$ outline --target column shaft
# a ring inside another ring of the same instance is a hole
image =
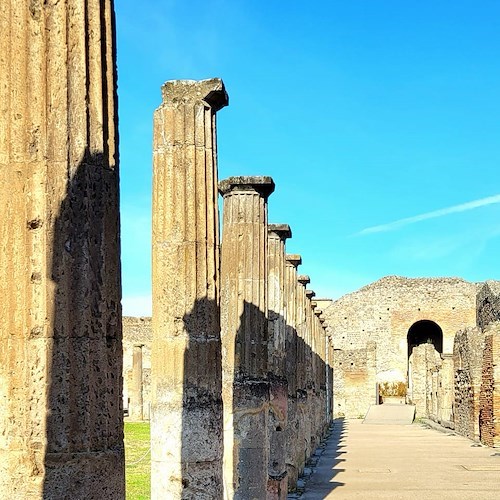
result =
[[[162,87],[163,101],[154,116],[153,191],[153,307],[151,450],[152,499],[177,498],[217,499],[222,497],[222,420],[220,326],[219,317],[219,255],[215,113],[229,102],[222,81],[218,79],[198,81],[185,80],[168,82]]]
[[[309,411],[307,385],[307,369],[306,365],[307,353],[309,346],[307,340],[308,332],[308,324],[306,310],[306,291],[305,286],[309,281],[309,277],[305,276],[298,276],[296,284],[297,290],[296,294],[297,306],[297,332],[298,336],[297,359],[297,385],[298,403],[297,407],[298,419],[297,456],[298,471],[301,475],[305,465],[309,448],[311,423],[309,416]]]
[[[0,203],[0,334],[3,347],[0,351],[0,429],[0,490],[5,498],[124,498],[124,467],[122,401],[121,285],[120,281],[118,179],[116,145],[117,123],[113,1],[108,0],[80,2],[72,0],[38,1],[1,0],[0,7]]]
[[[286,449],[286,464],[288,483],[288,489],[295,489],[298,477],[298,435],[299,421],[297,392],[298,386],[298,358],[297,313],[297,268],[301,261],[300,255],[286,255],[286,266],[285,284],[286,332],[285,346],[286,354],[286,375],[288,386],[287,415],[287,425],[285,433]]]
[[[268,472],[268,410],[269,404],[268,357],[266,305],[267,197],[275,187],[270,177],[235,177],[220,182],[219,189],[224,198],[223,232],[221,270],[221,304],[224,422],[224,473],[225,497],[237,499],[266,499]]]
[[[129,391],[130,395],[129,416],[132,420],[143,420],[144,415],[143,414],[143,363],[142,355],[143,345],[134,345],[133,348],[132,371],[132,383]]]
[[[285,290],[285,239],[291,236],[290,227],[284,224],[269,225],[268,242],[268,305],[269,369],[270,399],[269,426],[270,452],[269,457],[269,472],[267,500],[286,500],[288,488],[285,458],[286,454],[285,443],[285,433],[287,422],[287,411],[288,389],[286,374],[286,345]]]

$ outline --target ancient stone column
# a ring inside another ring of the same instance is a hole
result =
[[[129,391],[130,398],[129,411],[129,416],[131,420],[143,420],[144,417],[143,412],[143,361],[142,357],[143,353],[143,344],[138,344],[133,346],[132,365],[132,381]]]
[[[305,303],[305,315],[306,319],[305,340],[306,344],[305,361],[305,371],[306,381],[305,388],[307,392],[306,408],[307,418],[307,427],[309,434],[305,435],[308,445],[306,449],[306,460],[312,453],[316,445],[316,410],[317,406],[316,395],[316,389],[314,383],[314,367],[315,363],[314,354],[314,317],[312,298],[316,295],[313,290],[306,289],[305,294],[306,298]]]
[[[315,413],[316,429],[316,446],[321,441],[324,430],[324,415],[325,401],[324,386],[322,376],[324,373],[324,361],[321,343],[320,334],[321,327],[319,318],[323,311],[316,306],[314,309],[313,327],[314,345],[314,357],[315,361],[314,366],[314,380],[316,403]]]
[[[225,498],[243,500],[266,498],[268,475],[268,415],[269,405],[267,308],[266,304],[267,270],[267,199],[274,189],[274,183],[270,177],[231,177],[219,183],[219,190],[224,199],[221,275],[221,310],[222,344],[224,418],[224,476]]]
[[[285,257],[285,294],[286,328],[285,348],[286,354],[286,376],[288,388],[287,413],[287,426],[285,431],[286,451],[286,464],[288,484],[289,489],[295,489],[299,471],[297,456],[298,454],[298,430],[299,424],[298,419],[297,386],[297,354],[298,342],[296,325],[297,315],[297,269],[302,261],[300,255],[290,254]]]
[[[0,497],[12,499],[61,498],[124,498],[124,465],[122,401],[121,285],[120,272],[116,90],[113,1],[109,0],[85,2],[1,0],[0,5],[0,333]]]
[[[297,317],[296,315],[298,344],[297,351],[297,377],[298,411],[298,422],[297,455],[299,474],[303,471],[308,456],[308,452],[310,445],[311,425],[309,412],[307,382],[307,361],[309,347],[308,340],[308,331],[306,285],[311,281],[307,275],[299,275],[296,282],[297,292],[296,296],[297,304]]]
[[[270,392],[269,435],[270,445],[269,472],[267,500],[277,500],[286,499],[288,490],[285,460],[285,430],[287,422],[287,410],[288,388],[286,376],[286,349],[285,344],[286,336],[285,299],[285,240],[291,237],[291,232],[289,226],[285,224],[270,224],[268,234],[268,305],[269,376]]]
[[[154,116],[153,191],[153,291],[152,343],[151,478],[153,499],[177,498],[216,499],[222,497],[222,428],[221,355],[219,309],[219,253],[217,185],[216,112],[229,102],[221,79],[199,81],[183,80],[166,82],[162,88],[163,101]]]

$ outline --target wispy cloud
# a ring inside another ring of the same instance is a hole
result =
[[[467,211],[489,205],[500,203],[500,194],[496,195],[437,210],[414,216],[397,220],[389,223],[370,227],[362,230],[355,235],[359,236],[382,232],[386,232],[395,230],[405,226],[426,220],[440,217],[455,213]]]

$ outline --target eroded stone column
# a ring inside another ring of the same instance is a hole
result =
[[[294,254],[288,254],[285,259],[285,297],[286,319],[286,337],[285,341],[286,359],[286,375],[288,387],[287,414],[287,426],[285,431],[286,449],[286,463],[288,483],[289,489],[295,489],[297,482],[299,472],[298,455],[298,434],[299,424],[298,401],[298,386],[297,371],[298,361],[297,357],[298,353],[297,318],[297,269],[302,261],[300,255]]]
[[[307,339],[308,333],[308,325],[306,307],[307,306],[306,285],[311,281],[308,275],[299,275],[296,282],[297,292],[296,298],[297,302],[297,335],[298,339],[297,356],[297,384],[298,406],[298,428],[297,451],[297,461],[300,475],[303,471],[307,458],[310,441],[310,435],[311,423],[309,417],[307,382],[307,368],[306,361],[308,354],[309,347]]]
[[[274,183],[270,177],[232,177],[219,183],[219,190],[224,199],[221,275],[221,312],[224,416],[224,476],[225,498],[246,500],[266,498],[268,474],[268,413],[269,407],[267,311],[266,301],[267,275],[267,199],[274,189]]]
[[[268,305],[269,376],[270,392],[269,435],[270,444],[269,473],[267,499],[279,500],[286,499],[288,490],[285,460],[285,430],[287,423],[287,411],[288,385],[286,375],[286,351],[285,284],[285,240],[291,237],[291,232],[289,226],[285,224],[270,224],[268,234]]]
[[[21,499],[50,498],[124,498],[124,469],[122,405],[121,285],[120,280],[118,179],[116,143],[117,127],[113,0],[80,2],[1,0],[0,5],[0,333],[0,491],[3,498]]]
[[[314,339],[314,356],[315,360],[314,369],[314,381],[316,404],[315,411],[316,433],[316,447],[321,441],[324,430],[324,410],[325,406],[324,387],[322,376],[324,373],[324,361],[320,335],[321,326],[319,318],[323,311],[316,306],[314,309],[313,333]]]
[[[218,283],[219,279],[219,248],[217,190],[216,112],[229,102],[221,79],[199,81],[185,80],[166,82],[162,88],[163,102],[154,115],[153,195],[153,272],[151,454],[152,499],[212,499],[222,498],[222,429],[221,356]]]
[[[306,434],[307,445],[306,450],[306,460],[311,456],[316,444],[316,423],[315,419],[316,403],[316,398],[314,382],[314,366],[315,362],[314,355],[314,317],[312,299],[315,295],[314,290],[306,289],[305,294],[306,298],[305,303],[305,315],[306,319],[305,338],[306,345],[305,358],[305,377],[306,375],[305,389],[307,393],[306,408],[307,421],[306,426],[308,430],[308,434]]]
[[[133,346],[132,363],[132,377],[131,386],[129,389],[130,398],[129,409],[129,416],[131,420],[143,420],[144,415],[143,414],[143,369],[142,356],[143,344],[138,344]]]

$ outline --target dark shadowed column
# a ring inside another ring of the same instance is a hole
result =
[[[0,497],[9,499],[124,498],[124,454],[123,450],[120,249],[119,225],[116,90],[113,1],[109,0],[75,1],[41,1],[1,0],[0,5],[0,329],[1,344],[0,355]]]
[[[268,500],[279,500],[286,499],[288,489],[285,459],[285,430],[287,423],[287,410],[288,388],[286,376],[286,348],[285,344],[286,332],[285,303],[285,240],[291,237],[291,232],[288,224],[270,224],[268,234],[268,314],[269,370],[270,398],[269,427],[270,453],[269,459]]]
[[[288,489],[295,489],[298,477],[298,438],[299,420],[297,390],[298,386],[297,373],[299,340],[297,334],[297,269],[302,261],[300,255],[290,254],[285,257],[285,298],[286,320],[286,336],[285,340],[286,360],[286,375],[288,387],[287,414],[287,426],[285,431],[286,451],[286,464],[288,483]]]
[[[306,344],[305,359],[305,368],[306,378],[305,389],[307,393],[306,406],[306,428],[308,433],[306,435],[307,446],[305,455],[307,460],[311,455],[315,445],[315,410],[316,406],[315,395],[315,391],[313,377],[314,349],[313,328],[313,319],[314,317],[312,303],[312,298],[316,295],[313,290],[306,289],[305,294],[306,298],[305,303],[305,310],[306,324],[304,336]],[[299,277],[299,281],[303,278],[304,277]]]
[[[222,497],[222,420],[220,331],[219,314],[219,250],[217,193],[216,112],[229,102],[221,79],[199,81],[185,80],[166,82],[162,88],[163,102],[154,115],[153,200],[153,293],[152,342],[151,477],[153,499],[218,499]]]
[[[306,361],[308,346],[306,337],[307,337],[306,290],[306,285],[311,281],[308,275],[299,275],[297,278],[297,332],[298,336],[297,371],[298,416],[299,421],[297,445],[297,457],[299,472],[300,475],[304,468],[307,457],[307,451],[309,447],[310,437],[310,423],[308,411],[307,372]]]
[[[225,498],[242,500],[265,499],[268,479],[268,420],[269,400],[267,322],[266,316],[267,260],[267,199],[274,189],[274,183],[270,177],[232,177],[219,183],[219,190],[224,199],[221,275],[221,305],[224,423],[224,476]]]

